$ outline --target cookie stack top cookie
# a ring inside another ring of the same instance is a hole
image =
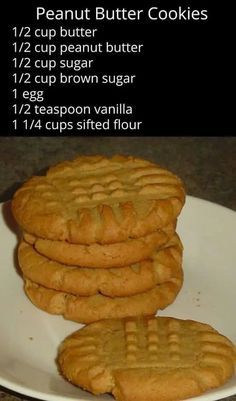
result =
[[[53,167],[49,168],[45,176],[35,176],[30,179],[15,193],[12,203],[13,213],[18,223],[24,231],[42,239],[65,241],[74,244],[110,244],[144,236],[164,227],[176,220],[183,206],[185,199],[185,194],[182,182],[176,175],[151,162],[129,156],[114,156],[110,158],[99,156],[82,156],[70,161],[60,163]]]

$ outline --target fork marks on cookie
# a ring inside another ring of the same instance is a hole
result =
[[[138,328],[136,322],[134,321],[126,321],[124,330],[125,330],[126,350],[126,358],[128,362],[132,362],[137,360],[138,356],[138,341],[137,332]]]

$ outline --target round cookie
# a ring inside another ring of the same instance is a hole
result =
[[[171,223],[169,226],[140,238],[134,239],[130,239],[126,241],[118,243],[101,245],[101,244],[82,245],[78,244],[72,244],[65,241],[55,241],[38,238],[28,234],[24,233],[24,239],[28,242],[33,245],[37,252],[50,259],[64,264],[94,268],[112,268],[126,266],[149,258],[153,251],[167,243],[171,239],[175,232],[175,223]]]
[[[181,266],[177,274],[168,281],[158,285],[152,289],[142,293],[130,296],[113,298],[99,294],[86,297],[78,296],[55,290],[46,288],[35,283],[26,278],[24,287],[26,294],[35,306],[49,313],[54,314],[63,315],[65,319],[87,324],[99,320],[113,318],[121,318],[129,316],[135,316],[155,314],[158,309],[163,309],[173,302],[181,288],[183,281],[183,272]]]
[[[74,160],[61,163],[49,169],[45,176],[36,176],[27,181],[21,188],[17,190],[12,201],[12,211],[18,223],[23,230],[38,237],[53,240],[65,241],[78,244],[91,244],[95,243],[106,244],[125,241],[131,238],[139,238],[168,225],[177,218],[183,206],[185,199],[185,193],[182,182],[177,176],[155,164],[151,162],[129,156],[114,156],[110,158],[99,156],[81,156]]]
[[[190,320],[183,320],[166,317],[153,317],[129,318],[121,320],[112,320],[100,321],[89,325],[74,333],[64,340],[59,349],[58,364],[61,372],[67,380],[76,385],[95,394],[112,393],[117,401],[176,401],[197,396],[208,390],[221,386],[233,375],[236,358],[235,348],[231,341],[206,324]]]
[[[180,240],[176,234],[163,248],[152,253],[151,258],[137,264],[120,268],[108,269],[95,269],[64,265],[49,259],[39,254],[32,246],[23,241],[20,244],[18,250],[18,258],[19,264],[24,276],[28,278],[32,281],[45,287],[77,295],[86,296],[90,296],[99,293],[112,297],[121,297],[128,296],[147,291],[159,284],[163,283],[178,275],[179,270],[182,263],[182,245]]]

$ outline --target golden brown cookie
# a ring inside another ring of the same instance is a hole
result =
[[[177,218],[183,206],[185,199],[185,194],[181,180],[169,171],[151,162],[129,156],[116,156],[109,158],[101,156],[82,156],[74,160],[61,163],[49,169],[45,176],[36,176],[27,181],[15,194],[12,203],[12,211],[18,223],[23,230],[38,237],[53,240],[65,241],[78,244],[89,244],[96,243],[107,244],[125,241],[131,238],[139,238],[168,225]]]
[[[223,385],[234,373],[234,367],[236,359],[235,348],[229,339],[220,334],[209,325],[189,320],[183,320],[166,317],[152,317],[119,319],[102,321],[91,324],[69,336],[60,346],[58,360],[60,371],[71,382],[95,394],[112,393],[118,401],[176,401],[196,396],[208,390]]]
[[[155,251],[148,260],[126,267],[110,269],[95,269],[64,265],[49,259],[39,254],[32,246],[23,241],[20,244],[18,250],[18,259],[20,267],[25,277],[36,283],[49,288],[77,295],[86,296],[90,296],[99,293],[108,296],[115,297],[120,296],[122,297],[144,292],[156,286],[169,280],[175,276],[177,271],[177,277],[182,261],[182,245],[179,238],[176,234],[171,240],[163,249]]]
[[[135,316],[155,314],[158,309],[163,309],[173,302],[177,295],[183,283],[183,272],[180,266],[179,270],[175,272],[175,276],[163,283],[158,285],[154,288],[145,292],[135,295],[124,297],[111,298],[101,294],[89,296],[77,296],[60,291],[53,290],[39,285],[25,278],[25,292],[34,305],[43,310],[49,313],[63,315],[66,319],[83,323],[90,323],[102,319],[117,318],[121,318],[129,316]]]
[[[126,241],[118,243],[101,245],[101,244],[82,245],[78,244],[72,244],[65,241],[54,241],[45,239],[41,239],[28,234],[24,232],[24,239],[28,242],[33,245],[37,252],[52,260],[65,264],[93,268],[112,268],[126,266],[147,259],[153,251],[167,243],[173,236],[175,232],[175,222],[164,228],[140,238],[134,239],[130,239]]]

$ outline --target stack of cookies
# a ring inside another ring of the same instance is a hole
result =
[[[32,177],[16,193],[12,202],[13,213],[23,232],[23,236],[18,251],[19,264],[23,273],[26,294],[36,306],[50,313],[63,315],[67,319],[83,323],[88,323],[103,319],[156,314],[157,309],[162,309],[174,301],[182,285],[183,280],[182,261],[182,244],[176,232],[176,222],[185,200],[185,194],[181,180],[169,171],[151,162],[132,157],[116,156],[109,158],[101,156],[83,156],[71,161],[61,163],[49,169],[45,176]]]

